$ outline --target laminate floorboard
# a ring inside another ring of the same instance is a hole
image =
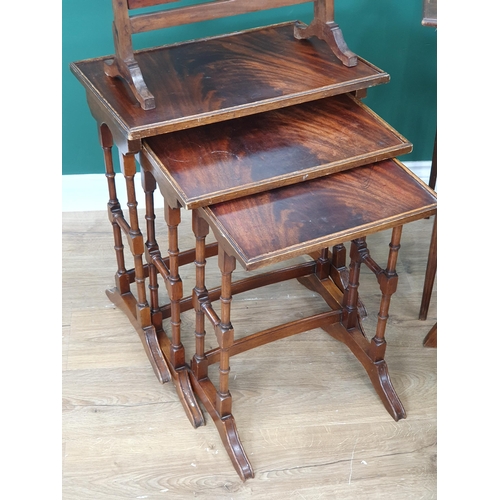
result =
[[[242,443],[254,468],[255,478],[242,483],[232,466],[213,423],[208,414],[206,426],[194,430],[186,418],[172,383],[160,384],[154,374],[134,328],[105,295],[105,289],[114,286],[115,261],[111,228],[105,211],[63,213],[62,356],[63,403],[62,408],[63,500],[199,498],[210,499],[282,499],[404,500],[437,498],[437,400],[436,349],[422,347],[423,338],[436,320],[436,280],[427,321],[418,321],[418,316],[433,218],[413,222],[404,227],[398,267],[399,287],[392,300],[387,330],[387,361],[391,378],[407,412],[407,419],[395,423],[383,407],[364,370],[347,348],[319,329],[275,342],[231,358],[230,390],[233,396],[233,411]],[[287,321],[324,310],[323,301],[295,280],[234,296],[231,312],[236,338]],[[380,294],[374,275],[363,267],[359,292],[369,313],[363,324],[370,338],[373,334]],[[368,246],[380,265],[385,266],[390,233],[384,232],[368,237]],[[183,212],[179,249],[192,248],[189,213]],[[194,285],[194,270],[189,266],[181,268],[185,295]],[[207,279],[209,286],[219,285],[216,259],[208,260]],[[158,242],[166,254],[166,227],[157,213]],[[182,315],[182,327],[193,332],[194,315],[190,310]],[[194,350],[194,336],[184,334],[183,341],[189,358]],[[207,344],[215,347],[215,337],[207,326]],[[234,278],[246,274],[238,268]]]

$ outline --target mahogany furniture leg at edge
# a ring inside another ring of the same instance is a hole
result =
[[[106,291],[108,298],[121,310],[125,313],[136,330],[155,373],[161,384],[172,380],[189,420],[195,428],[204,424],[204,417],[194,395],[186,368],[184,352],[180,337],[180,300],[182,296],[182,283],[178,271],[178,225],[180,221],[180,210],[166,205],[165,214],[168,226],[169,244],[169,259],[162,259],[155,236],[154,221],[154,206],[153,193],[157,185],[151,174],[143,172],[142,180],[146,201],[147,240],[145,245],[139,225],[134,179],[136,172],[135,156],[131,153],[120,153],[121,166],[126,185],[130,224],[126,220],[117,197],[112,152],[113,140],[109,129],[104,125],[98,129],[104,155],[109,194],[108,213],[113,230],[116,257],[118,269],[115,275],[115,287]],[[162,326],[162,312],[159,307],[157,273],[164,278],[170,301],[169,309],[172,340],[169,339]],[[134,261],[134,270],[126,270],[122,234],[126,235]],[[146,297],[146,278],[149,278],[149,286],[151,301],[151,308]],[[130,287],[134,282],[136,286],[136,297]],[[143,262],[143,254],[146,247],[146,263]]]
[[[98,131],[103,151],[109,195],[108,208],[108,216],[113,229],[114,245],[118,269],[115,275],[115,287],[106,291],[108,298],[120,309],[125,313],[136,330],[140,338],[149,360],[158,379],[163,383],[170,380],[169,370],[160,349],[155,329],[151,321],[151,312],[146,298],[145,277],[145,270],[142,257],[144,250],[143,237],[139,227],[134,181],[136,170],[134,154],[120,154],[122,172],[126,183],[129,212],[130,225],[126,220],[118,199],[115,182],[115,173],[112,155],[113,140],[111,132],[106,126],[101,126]],[[128,271],[125,266],[124,249],[122,233],[125,234],[134,260],[134,267],[132,271]],[[132,292],[130,285],[135,282],[137,290],[137,299]]]

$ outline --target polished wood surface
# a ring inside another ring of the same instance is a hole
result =
[[[140,51],[135,54],[149,88],[155,96],[156,106],[153,110],[143,110],[119,79],[106,77],[101,66],[106,57],[72,63],[71,69],[87,91],[90,109],[98,123],[114,123],[116,130],[129,140],[135,140],[177,130],[206,124],[361,89],[388,82],[389,75],[360,58],[356,67],[346,67],[332,54],[326,43],[316,38],[297,41],[294,37],[294,22],[198,41]]]
[[[349,95],[341,95],[233,120],[158,136],[146,139],[141,154],[141,164],[152,171],[163,193],[172,193],[167,197],[174,198],[185,208],[191,209],[302,181],[371,162],[405,154],[411,151],[411,144],[361,102]]]
[[[215,0],[187,5],[174,5],[167,8],[136,12],[134,9],[176,3],[171,0],[133,0],[126,2],[122,0],[112,0],[113,12],[113,34],[115,54],[112,58],[104,61],[103,68],[107,76],[121,78],[142,108],[147,111],[156,108],[156,98],[150,91],[142,73],[142,67],[136,59],[134,53],[132,35],[139,33],[206,21],[254,12],[299,4],[309,3],[305,0],[238,0]],[[357,57],[348,47],[339,26],[334,19],[334,0],[313,0],[313,20],[309,25],[299,22],[295,25],[294,34],[297,39],[308,39],[314,36],[324,41],[332,52],[344,65],[351,67],[357,65]]]
[[[212,421],[194,431],[184,414],[173,384],[159,384],[137,337],[126,316],[108,301],[102,287],[112,285],[116,265],[107,211],[62,213],[62,436],[61,483],[63,500],[83,500],[191,498],[252,500],[323,499],[363,500],[378,497],[386,500],[437,499],[437,416],[436,350],[422,347],[422,335],[436,320],[436,286],[426,322],[417,320],[433,219],[416,220],[404,228],[399,256],[399,286],[392,300],[387,355],[393,381],[408,412],[408,417],[396,423],[389,417],[351,351],[319,328],[233,357],[231,363],[231,389],[240,436],[254,467],[255,479],[242,483],[235,473]],[[294,280],[234,296],[231,306],[234,329],[241,333],[250,333],[280,324],[307,311],[311,313],[327,310],[316,294]],[[360,288],[369,314],[363,323],[368,331],[376,322],[379,284],[368,274]],[[388,231],[368,236],[371,253],[383,259],[387,252]],[[179,247],[190,248],[193,240],[188,213],[182,215]],[[208,259],[206,268],[207,282],[216,285],[220,279],[216,259]],[[196,267],[186,265],[182,274],[186,291],[194,287]],[[181,315],[186,329],[194,331],[195,311],[189,310]],[[195,335],[185,335],[183,341],[189,357],[195,352]],[[158,241],[167,239],[167,226],[158,223]],[[207,346],[213,346],[217,340],[207,328]],[[237,276],[255,275],[236,269]],[[143,202],[138,215],[144,220]]]
[[[231,251],[247,269],[254,269],[285,257],[291,257],[356,238],[425,216],[433,214],[437,204],[435,194],[419,179],[396,160],[386,160],[379,163],[365,166],[294,185],[198,209],[219,235],[219,245],[224,244],[227,251]]]

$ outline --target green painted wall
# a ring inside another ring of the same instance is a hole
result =
[[[436,52],[437,34],[435,29],[421,26],[422,0],[337,0],[335,4],[337,21],[351,50],[390,74],[391,82],[371,89],[364,102],[415,145],[413,152],[401,158],[405,161],[431,160],[436,124],[436,99],[437,59]],[[111,31],[112,15],[111,0],[63,0],[62,47],[63,77],[62,109],[63,115],[62,160],[62,174],[86,174],[103,172],[102,155],[98,141],[96,125],[87,107],[84,89],[69,70],[69,62],[112,54],[114,50]],[[309,22],[312,16],[312,3],[272,10],[137,35],[133,38],[134,48],[139,49],[296,19]],[[183,4],[196,3],[196,0],[184,0]]]

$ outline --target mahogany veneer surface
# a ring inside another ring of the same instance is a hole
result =
[[[173,189],[178,200],[184,208],[190,209],[297,182],[368,163],[408,153],[412,148],[411,144],[363,104],[350,95],[341,95],[237,119],[145,139],[143,153],[156,171],[157,181],[161,184],[165,179]]]
[[[427,216],[435,212],[437,200],[434,192],[397,160],[386,160],[378,163],[360,167],[301,183],[199,209],[202,216],[206,218],[218,236],[217,240],[249,270],[309,252],[364,236]]]
[[[363,89],[389,81],[389,75],[360,58],[356,66],[348,68],[337,59],[326,43],[314,37],[308,40],[298,40],[293,37],[294,22],[201,40],[139,51],[135,55],[149,89],[155,97],[156,109],[144,111],[119,79],[109,77],[104,74],[104,63],[110,56],[71,63],[71,69],[77,78],[105,110],[105,114],[113,117],[130,140],[214,122],[351,91]]]

